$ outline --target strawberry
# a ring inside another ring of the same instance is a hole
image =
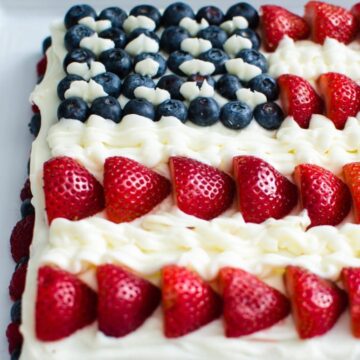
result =
[[[99,328],[105,335],[115,337],[122,337],[134,331],[143,324],[159,305],[161,297],[160,289],[155,286],[148,281],[137,276],[129,272],[120,266],[106,264],[98,267],[97,271],[98,289],[99,302],[98,305],[98,318]]]
[[[104,198],[103,189],[101,185],[92,174],[81,165],[73,159],[69,157],[62,156],[53,158],[44,163],[44,186],[46,210],[49,223],[54,219],[59,217],[71,220],[79,220],[93,215],[100,211],[104,208]]]
[[[301,164],[295,167],[294,176],[295,180],[300,190],[302,203],[303,206],[307,211],[311,221],[311,226],[326,225],[337,225],[346,217],[350,210],[351,206],[351,198],[349,190],[345,184],[337,177],[329,171],[319,166],[311,164]]]
[[[360,338],[360,268],[353,268],[347,267],[349,268],[343,268],[341,274],[341,279],[345,289],[348,294],[350,311],[352,332],[355,337]]]
[[[303,128],[308,128],[311,117],[314,114],[322,114],[323,104],[321,99],[307,80],[295,75],[286,74],[281,76],[278,78],[278,82],[280,89],[280,97],[283,109],[286,114],[293,117],[296,122]]]
[[[342,7],[319,1],[309,1],[305,7],[305,17],[312,30],[312,40],[317,43],[323,44],[326,38],[329,37],[337,40],[346,44],[350,43],[355,38],[358,28],[356,19],[353,14]]]
[[[40,113],[40,110],[38,106],[34,103],[33,103],[31,107],[32,111],[34,114],[39,113]]]
[[[317,82],[321,95],[325,98],[325,115],[333,122],[337,129],[343,129],[349,116],[356,116],[360,109],[360,87],[353,80],[342,74],[329,72],[331,73],[322,74],[318,79]]]
[[[32,197],[31,187],[29,178],[27,178],[20,193],[20,197],[21,201],[23,201],[27,199],[31,199]]]
[[[360,23],[360,3],[357,3],[353,5],[350,11],[351,11],[351,12],[354,16],[357,21],[358,27]]]
[[[355,219],[357,223],[360,223],[360,162],[355,162],[347,164],[343,167],[343,170],[345,181],[348,186],[350,190],[353,202],[353,206],[355,215]]]
[[[214,290],[195,273],[183,267],[174,265],[164,266],[162,273],[162,303],[164,314],[164,332],[166,337],[171,338],[180,337],[196,330],[212,321],[220,316],[222,308],[220,297]]]
[[[146,214],[163,201],[170,193],[171,189],[171,185],[168,179],[139,163],[126,157],[115,156],[106,159],[104,169],[104,181],[106,208],[108,218],[115,223],[128,222]]]
[[[24,291],[25,287],[26,276],[27,270],[27,260],[25,257],[26,261],[20,261],[17,265],[11,279],[9,287],[9,293],[12,300],[15,301],[21,299],[21,297]]]
[[[6,335],[8,342],[9,346],[8,347],[9,353],[11,354],[16,350],[22,347],[23,339],[22,335],[19,330],[20,324],[14,323],[10,323],[7,327],[6,331]]]
[[[271,51],[275,50],[281,40],[285,35],[295,40],[299,40],[308,38],[310,31],[309,26],[303,18],[295,14],[290,12],[282,7],[273,5],[265,5],[260,8],[261,13],[262,11],[261,22],[264,42],[266,50]]]
[[[43,56],[38,62],[36,66],[37,73],[38,77],[44,76],[46,71],[47,65],[47,57],[45,56]]]
[[[285,276],[285,283],[286,289],[291,301],[293,315],[298,333],[301,339],[306,339],[321,335],[329,331],[334,325],[343,311],[346,309],[347,299],[345,292],[334,283],[324,279],[300,267],[292,266],[287,266]]]
[[[232,204],[235,190],[234,181],[229,175],[211,166],[189,158],[178,156],[170,157],[170,167],[172,179],[175,191],[175,200],[179,209],[188,214],[203,219],[210,220],[218,216],[222,213]]]
[[[290,213],[297,203],[297,190],[296,186],[269,164],[262,159],[252,156],[238,156],[233,158],[234,172],[237,185],[238,199],[239,207],[246,222],[260,223],[270,218],[280,219]]]
[[[97,295],[93,290],[74,275],[60,269],[49,266],[43,266],[39,269],[38,276],[38,284],[35,313],[35,328],[37,338],[42,341],[55,341],[66,337],[78,330],[94,322],[96,318],[97,300]]]
[[[29,215],[17,222],[17,223],[13,229],[10,240],[11,250],[12,256],[15,262],[19,262],[21,258],[29,256],[29,252],[30,246],[32,242],[34,225],[35,219],[34,215]]]

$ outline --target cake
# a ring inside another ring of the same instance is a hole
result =
[[[137,5],[128,13],[117,7],[95,10],[89,5],[73,5],[62,20],[51,25],[51,36],[43,41],[44,56],[37,65],[39,81],[30,97],[34,113],[29,129],[36,137],[32,146],[29,178],[21,193],[23,219],[16,224],[11,237],[11,252],[17,265],[8,290],[14,302],[7,332],[11,360],[220,359],[356,359],[360,357],[360,256],[360,191],[360,86],[360,47],[356,40],[359,30],[360,6],[354,5],[351,10],[318,1],[307,2],[304,18],[276,5],[263,5],[259,12],[247,3],[233,4],[226,12],[209,5],[195,12],[189,5],[175,2],[162,11],[150,5]]]

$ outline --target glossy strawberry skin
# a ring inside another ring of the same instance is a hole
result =
[[[79,220],[93,215],[104,209],[104,195],[102,186],[89,171],[73,159],[69,157],[62,156],[51,159],[44,163],[43,175],[46,210],[49,224],[56,218],[65,218],[69,220]]]
[[[135,161],[125,157],[116,156],[107,158],[105,162],[104,173],[104,181],[106,208],[108,219],[116,223],[128,222],[146,214],[163,201],[170,193],[171,189],[171,185],[168,179],[143,165]]]
[[[160,289],[155,286],[148,281],[137,276],[129,272],[120,266],[106,264],[98,267],[97,272],[99,301],[98,306],[98,316],[99,328],[105,335],[113,337],[122,337],[134,331],[143,324],[159,305],[161,297]]]
[[[41,341],[55,341],[69,336],[78,330],[94,322],[96,318],[97,306],[97,295],[93,290],[74,275],[60,269],[49,266],[44,266],[39,269],[38,276],[38,284],[35,314],[35,329],[37,338]]]
[[[170,166],[175,196],[175,200],[179,209],[188,214],[206,220],[210,220],[218,216],[231,206],[234,198],[235,188],[233,179],[228,174],[213,167],[193,159],[180,156],[170,157]]]
[[[162,273],[162,304],[164,315],[164,333],[167,338],[175,338],[180,337],[192,332],[209,323],[220,316],[222,309],[221,300],[218,294],[195,273],[181,266],[170,265],[163,268]]]
[[[252,156],[239,156],[233,158],[234,171],[237,187],[239,208],[246,222],[260,223],[270,218],[280,219],[287,215],[297,205],[297,190],[296,186],[269,164],[262,159]]]
[[[16,349],[21,348],[23,342],[23,338],[22,335],[19,330],[20,324],[14,323],[10,323],[7,328],[6,332],[6,336],[8,341],[8,349],[10,354],[12,354]]]
[[[227,337],[237,337],[247,335],[270,327],[277,323],[289,315],[290,311],[290,304],[288,299],[276,289],[269,286],[259,279],[243,270],[229,267],[225,267],[220,270],[218,279],[224,305],[224,311],[225,333]]]
[[[357,223],[360,223],[360,162],[355,162],[347,164],[343,167],[343,170],[345,181],[348,186],[350,190],[353,202],[353,207],[355,215],[355,219]]]
[[[325,334],[334,326],[342,312],[346,309],[347,299],[345,292],[330,281],[325,280],[314,274],[300,267],[292,266],[287,266],[285,276],[285,284],[292,306],[292,311],[298,334],[301,339],[306,339]]]
[[[27,271],[27,262],[21,262],[16,268],[12,276],[9,287],[9,292],[10,296],[13,301],[16,301],[20,299],[24,291]]]
[[[293,117],[300,127],[305,128],[309,128],[310,119],[313,114],[321,114],[323,109],[323,104],[321,99],[308,81],[298,76],[289,74],[285,74],[278,77],[278,82],[281,92],[280,96],[283,109],[286,114]]]
[[[303,206],[307,211],[311,221],[311,226],[326,225],[336,225],[343,221],[349,212],[351,207],[351,197],[348,187],[337,177],[329,171],[319,166],[312,164],[301,164],[295,167],[294,177],[300,191]]]
[[[274,51],[277,47],[282,38],[286,35],[295,40],[299,40],[308,38],[310,31],[309,27],[305,20],[299,16],[290,12],[282,7],[273,5],[265,5],[260,8],[262,14],[261,21],[264,43],[267,51]]]

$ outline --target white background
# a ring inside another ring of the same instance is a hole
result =
[[[99,10],[107,6],[121,5],[124,9],[129,9],[136,4],[144,2],[133,0],[80,1],[62,0],[0,0],[0,150],[1,163],[0,174],[0,250],[1,257],[0,264],[0,359],[4,360],[9,358],[7,351],[7,345],[4,333],[10,318],[9,313],[11,304],[8,294],[8,285],[14,266],[11,258],[9,246],[9,239],[12,227],[20,217],[20,206],[19,193],[26,176],[26,166],[29,155],[32,138],[28,131],[27,125],[31,116],[30,106],[28,102],[29,95],[36,81],[35,65],[41,54],[41,47],[42,39],[47,36],[50,22],[55,19],[62,17],[70,6],[77,3],[87,2]],[[264,3],[269,3],[281,5],[287,2],[288,8],[301,14],[302,8],[306,1],[256,0],[250,2],[256,7]],[[219,1],[196,0],[196,8],[210,4],[215,4],[225,10],[236,1],[225,0]],[[171,1],[147,1],[160,8],[164,8]],[[337,3],[349,7],[356,2],[352,0],[344,1],[338,0],[331,3]]]

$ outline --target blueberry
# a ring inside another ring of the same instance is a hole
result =
[[[80,43],[83,38],[88,37],[89,37],[95,33],[93,30],[86,26],[81,24],[79,24],[71,27],[66,33],[64,39],[65,46],[68,51],[71,51],[80,47]]]
[[[262,72],[267,72],[268,68],[267,60],[266,60],[265,56],[258,51],[253,49],[243,49],[239,51],[239,52],[236,56],[236,58],[241,58],[245,62],[256,66],[261,69]]]
[[[19,261],[16,263],[15,267],[14,272],[18,270],[19,268],[28,263],[29,259],[29,257],[28,256],[25,256],[21,257]]]
[[[183,102],[179,100],[169,99],[159,105],[156,110],[156,120],[160,120],[162,116],[166,117],[168,116],[172,116],[178,118],[182,123],[186,122],[187,118],[187,111],[186,107]]]
[[[38,134],[40,130],[41,124],[41,117],[40,113],[37,113],[32,116],[32,117],[29,124],[28,123],[30,133],[34,136],[37,137]]]
[[[212,25],[202,30],[198,33],[197,37],[205,39],[211,42],[213,48],[216,48],[223,49],[223,45],[226,41],[228,37],[225,31],[221,29],[221,28],[217,26]]]
[[[21,354],[21,350],[22,349],[19,348],[15,349],[11,354],[11,356],[10,360],[19,360]]]
[[[89,113],[89,109],[86,102],[80,98],[78,97],[72,97],[67,99],[62,102],[61,103],[58,108],[57,115],[59,120],[63,118],[68,119],[75,119],[84,122],[87,120]]]
[[[154,40],[159,44],[160,40],[156,33],[147,29],[141,28],[137,28],[131,32],[128,38],[128,43],[135,39],[142,34]]]
[[[52,40],[51,36],[46,37],[43,41],[42,46],[42,51],[44,55],[45,55],[45,54],[47,50],[52,44]]]
[[[29,177],[30,173],[30,167],[31,163],[30,159],[31,161],[30,157],[27,162],[26,171],[27,169],[27,174]]]
[[[118,7],[109,7],[104,9],[103,9],[99,15],[98,19],[101,20],[110,20],[112,25],[112,27],[121,28],[122,28],[123,24],[127,17],[127,13],[125,11]]]
[[[162,17],[162,22],[165,27],[167,27],[173,25],[179,25],[180,21],[184,18],[187,17],[193,19],[195,18],[195,15],[192,9],[189,5],[182,2],[177,2],[168,6],[165,10]]]
[[[277,99],[279,95],[279,87],[276,80],[269,75],[267,74],[261,74],[257,76],[250,80],[249,85],[250,89],[254,91],[257,91],[262,93],[266,96],[268,101],[273,101]]]
[[[121,108],[119,103],[117,99],[111,96],[103,96],[105,97],[100,97],[96,99],[93,101],[90,109],[90,113],[96,115],[101,116],[102,118],[111,120],[115,122],[115,123],[119,123],[121,119]]]
[[[137,16],[146,16],[152,19],[155,23],[157,28],[160,26],[161,20],[161,14],[159,10],[155,7],[151,5],[139,5],[137,6],[136,6],[131,10],[130,15]]]
[[[58,97],[62,100],[66,99],[65,98],[65,93],[70,87],[72,82],[74,81],[78,81],[85,80],[80,76],[71,74],[69,75],[68,75],[59,82],[57,87],[57,91]]]
[[[104,64],[107,71],[115,73],[117,75],[121,78],[123,78],[129,74],[132,68],[132,61],[130,56],[125,50],[116,48],[117,49],[110,49],[106,51],[101,53],[98,59]]]
[[[124,31],[118,28],[112,27],[110,28],[105,30],[99,33],[99,37],[112,40],[114,43],[116,48],[124,48],[127,42],[127,37]]]
[[[228,74],[225,74],[218,80],[215,86],[216,91],[222,96],[230,100],[236,100],[237,98],[236,92],[241,88],[243,87],[240,81],[236,76]]]
[[[255,107],[254,111],[254,115],[255,119],[259,124],[259,125],[268,130],[274,130],[279,128],[284,118],[284,115],[282,110],[276,103],[272,102],[268,102],[259,105]]]
[[[18,301],[14,302],[11,308],[11,321],[15,323],[21,323],[21,300],[16,300]]]
[[[71,63],[75,62],[80,63],[87,63],[88,65],[93,61],[96,59],[95,54],[91,51],[87,49],[84,49],[80,48],[68,53],[65,57],[63,64],[65,72],[66,70],[67,72],[67,66]]]
[[[144,99],[131,99],[125,106],[123,110],[123,116],[130,114],[134,114],[146,117],[152,120],[155,120],[155,110],[153,105],[148,101]]]
[[[137,74],[129,74],[125,79],[123,83],[122,90],[123,95],[130,99],[131,99],[135,98],[134,91],[137,87],[144,86],[150,88],[155,88],[155,84],[153,80],[150,77]]]
[[[177,26],[170,26],[164,30],[161,36],[160,43],[160,48],[168,53],[181,49],[181,44],[183,40],[189,37],[189,34],[187,30],[181,27]]]
[[[182,63],[186,61],[192,60],[194,58],[189,53],[179,50],[178,51],[172,52],[169,57],[168,60],[167,64],[169,69],[173,72],[178,75],[183,76],[185,75],[179,68]]]
[[[77,24],[79,20],[85,17],[91,17],[95,19],[97,15],[95,11],[91,6],[84,4],[82,5],[76,5],[70,8],[66,14],[64,20],[65,25],[67,29]]]
[[[246,104],[239,101],[232,101],[227,103],[223,106],[221,110],[220,119],[224,126],[231,129],[236,129],[234,130],[245,128],[251,122],[253,115],[252,109]]]
[[[252,44],[252,48],[258,51],[261,45],[261,40],[259,35],[253,30],[249,28],[245,28],[247,29],[236,29],[233,33],[242,37],[250,40]]]
[[[199,74],[193,74],[189,76],[187,80],[191,82],[196,82],[196,84],[199,88],[204,84],[202,83],[206,80],[209,85],[213,87],[215,86],[215,82],[214,78],[209,75],[204,76]]]
[[[135,68],[137,63],[148,58],[152,59],[157,62],[159,66],[157,72],[154,76],[151,77],[156,78],[157,78],[161,76],[165,73],[167,68],[166,61],[163,56],[162,56],[158,53],[141,53],[134,58],[134,70]]]
[[[228,59],[229,61],[229,56],[222,50],[216,48],[212,48],[205,52],[200,54],[199,59],[209,62],[213,63],[215,67],[215,71],[213,75],[226,73],[226,71],[225,64]]]
[[[254,29],[258,27],[259,21],[259,15],[255,8],[249,4],[245,2],[235,4],[229,8],[225,16],[226,20],[230,20],[234,17],[237,16],[241,16],[247,19],[248,23],[249,23],[249,27]]]
[[[168,91],[169,92],[172,99],[181,100],[183,100],[183,96],[181,95],[180,90],[181,87],[185,81],[183,79],[176,75],[170,74],[172,75],[166,75],[161,78],[157,83],[157,87]]]
[[[29,215],[35,214],[35,210],[34,207],[31,202],[31,199],[26,199],[22,202],[20,210],[21,214],[21,217],[24,218]]]
[[[216,101],[212,98],[206,97],[198,97],[191,101],[188,111],[188,118],[195,124],[201,126],[209,126],[215,124],[219,120],[220,114],[220,108]]]
[[[116,98],[120,95],[121,89],[121,81],[119,77],[115,74],[110,72],[107,72],[94,76],[92,79],[103,87],[104,90],[107,94]]]
[[[209,24],[212,25],[219,25],[223,22],[224,16],[223,12],[218,7],[212,6],[207,6],[203,7],[197,12],[196,19],[199,22],[201,22],[201,19],[206,19]]]

